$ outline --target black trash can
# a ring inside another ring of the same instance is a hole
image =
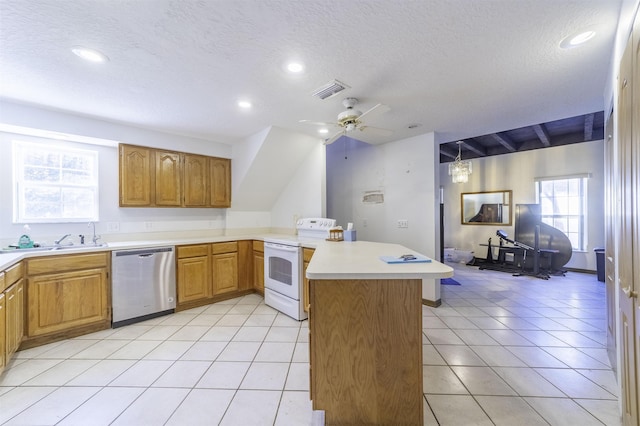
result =
[[[597,277],[598,281],[605,282],[605,248],[595,248],[594,251],[596,255]]]

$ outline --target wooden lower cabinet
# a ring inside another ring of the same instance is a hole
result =
[[[24,264],[20,262],[0,273],[0,372],[2,371],[12,356],[19,348],[23,339],[24,333]]]
[[[177,247],[177,291],[178,305],[193,302],[205,302],[212,297],[211,280],[210,257],[210,244],[201,244],[203,245],[185,246]]]
[[[394,279],[390,280],[312,280],[310,284],[310,390],[314,410],[324,410],[326,424],[394,424],[423,425],[422,315],[421,279],[408,280]]]
[[[252,246],[251,240],[181,246],[177,246],[177,287],[178,301],[176,310],[180,311],[251,293],[253,289],[251,283],[253,272],[251,261]]]
[[[8,357],[6,355],[6,302],[5,304],[6,297],[4,293],[0,293],[0,375],[5,368],[8,361]]]
[[[216,243],[212,244],[212,274],[213,294],[214,296],[239,290],[238,289],[238,242],[226,242],[224,243]]]
[[[64,256],[51,256],[31,259],[27,260],[27,322],[25,344],[29,347],[94,331],[110,328],[111,322],[110,282],[109,278],[110,260],[110,252],[95,253]]]
[[[253,288],[258,292],[264,296],[264,242],[255,240],[253,242]]]
[[[306,276],[306,271],[312,257],[316,249],[303,248],[303,308],[305,312],[309,313],[309,305],[310,301],[309,296],[309,280]]]

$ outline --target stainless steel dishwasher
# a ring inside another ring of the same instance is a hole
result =
[[[122,250],[112,252],[112,327],[115,328],[175,312],[176,302],[175,251],[175,247],[158,247],[144,249]]]

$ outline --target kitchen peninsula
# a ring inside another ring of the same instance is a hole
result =
[[[406,254],[417,254],[400,245],[358,241],[354,242],[321,242],[318,246],[305,274],[310,281],[310,309],[309,313],[311,382],[310,387],[313,410],[324,410],[327,424],[423,424],[422,357],[422,300],[423,286],[440,286],[433,279],[453,276],[453,269],[434,260],[424,263],[385,263],[380,256],[399,257]]]

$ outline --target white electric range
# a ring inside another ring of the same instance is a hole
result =
[[[298,220],[296,225],[297,233],[297,238],[265,238],[264,245],[265,291],[265,303],[283,313],[297,320],[303,320],[307,318],[307,314],[304,310],[302,297],[303,291],[303,265],[301,241],[311,240],[309,241],[326,240],[329,236],[329,230],[336,226],[336,220],[325,218],[305,218]]]

